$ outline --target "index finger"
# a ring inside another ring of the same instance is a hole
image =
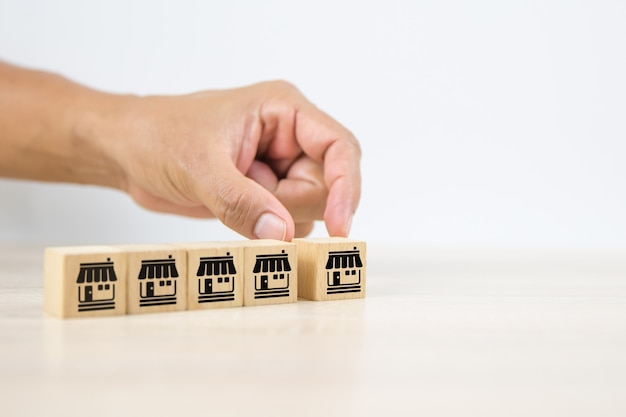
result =
[[[329,190],[324,215],[324,220],[330,236],[348,236],[353,216],[358,206],[361,192],[361,175],[360,171],[361,149],[358,142],[352,133],[332,118],[308,102],[297,110],[295,128],[296,138],[304,152],[313,159],[324,164],[324,180]]]

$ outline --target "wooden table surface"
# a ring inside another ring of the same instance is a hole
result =
[[[623,252],[462,250],[387,247],[371,245],[368,249],[368,297],[363,300],[324,302],[302,301],[298,304],[62,321],[42,314],[42,247],[0,247],[0,416],[88,416],[121,415],[162,416],[208,415],[337,416],[385,415],[464,416],[626,416],[626,256]]]

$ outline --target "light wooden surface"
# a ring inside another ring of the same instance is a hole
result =
[[[522,252],[437,250],[368,246],[368,294],[366,299],[324,302],[302,301],[292,304],[59,321],[42,313],[42,248],[0,247],[0,416],[89,416],[114,415],[171,416],[201,415],[344,416],[626,416],[626,256],[619,252]]]

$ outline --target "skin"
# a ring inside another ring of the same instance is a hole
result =
[[[282,81],[266,82],[236,89],[206,91],[182,96],[138,96],[109,94],[86,88],[54,74],[24,69],[0,62],[0,176],[45,181],[54,181],[101,185],[126,191],[139,205],[151,210],[200,218],[217,217],[228,227],[249,238],[275,238],[285,240],[307,235],[312,229],[314,220],[323,219],[330,236],[347,236],[360,196],[360,147],[354,136],[344,127],[310,103],[293,85]]]

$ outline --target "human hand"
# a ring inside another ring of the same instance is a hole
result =
[[[117,97],[103,122],[90,130],[102,150],[117,167],[111,171],[119,173],[118,186],[130,194],[139,205],[151,210],[195,217],[218,217],[226,226],[249,238],[271,238],[287,240],[310,233],[314,220],[323,219],[331,236],[347,236],[360,196],[360,146],[350,132],[307,100],[296,88],[284,81],[262,83],[242,88],[204,92],[182,96]]]

